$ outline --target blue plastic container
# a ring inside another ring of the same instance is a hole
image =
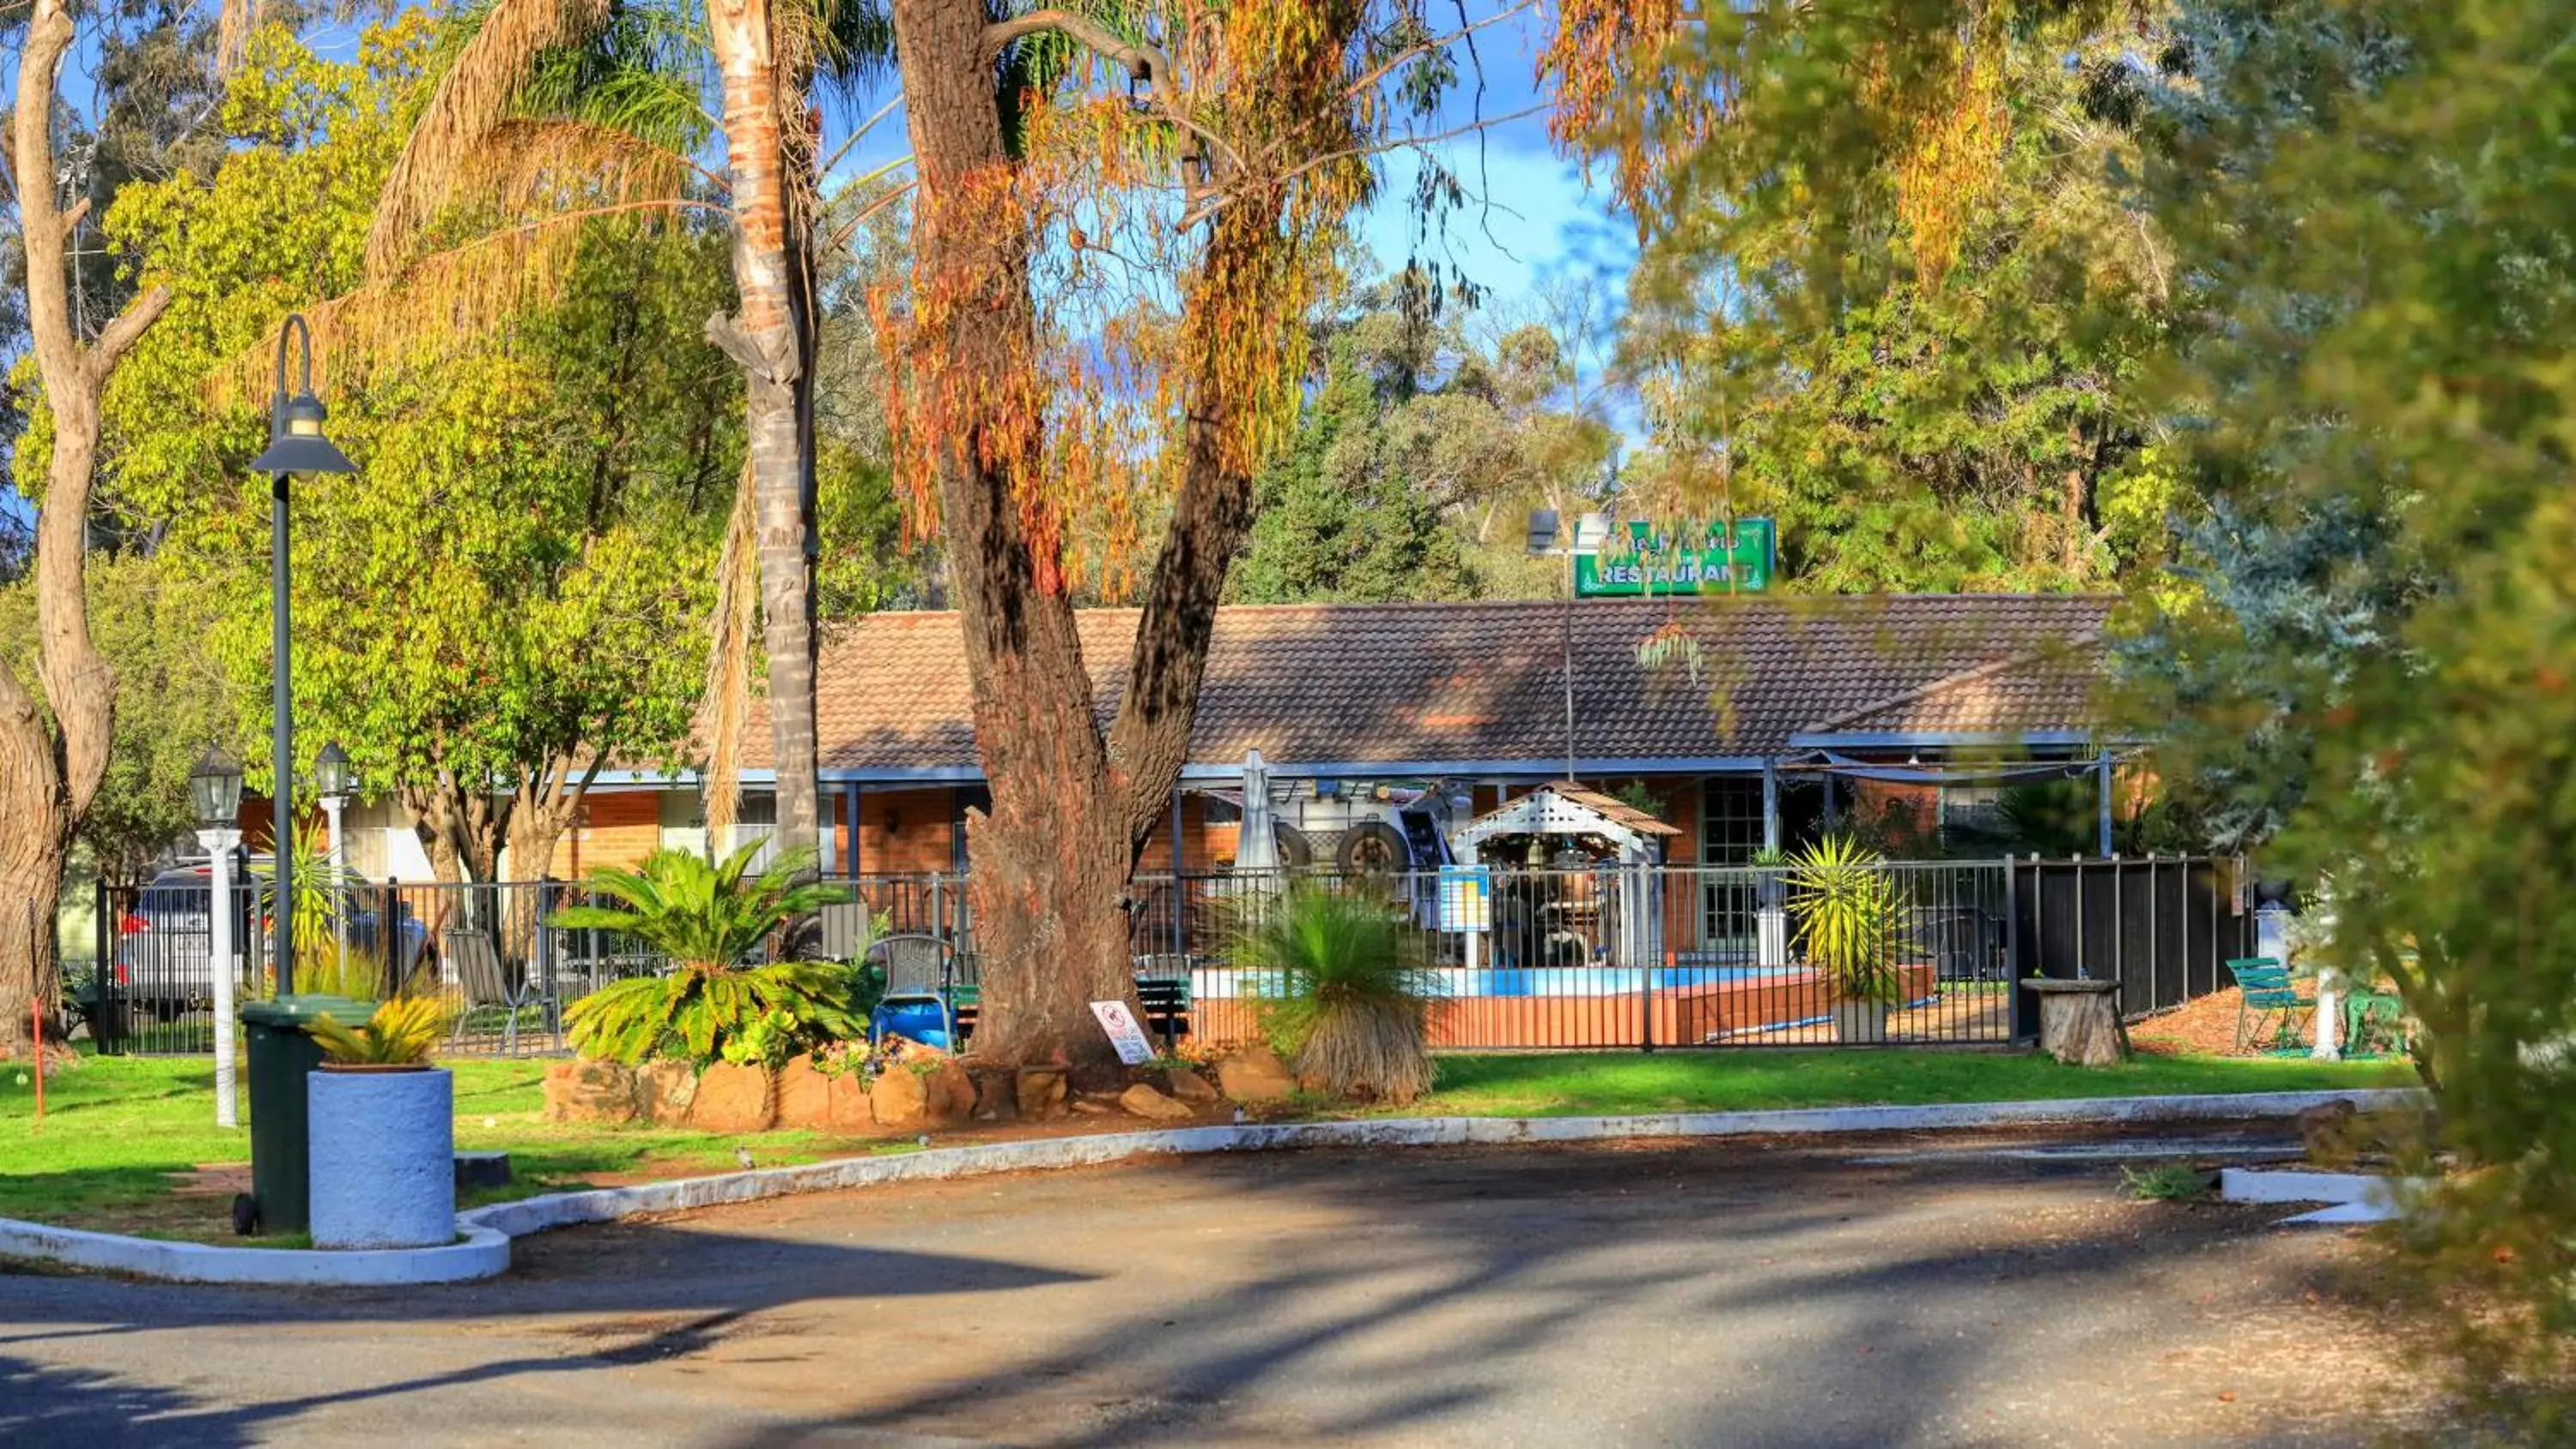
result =
[[[953,1049],[948,1013],[937,996],[908,996],[888,998],[872,1010],[868,1026],[872,1046],[891,1032],[918,1043],[945,1051]]]

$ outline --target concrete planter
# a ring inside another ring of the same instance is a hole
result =
[[[1886,1040],[1890,1006],[1884,1002],[1838,999],[1831,1007],[1838,1040],[1843,1043],[1880,1043]]]
[[[432,1247],[450,1243],[456,1238],[452,1075],[444,1070],[352,1072],[323,1069],[308,1074],[311,1234],[317,1248],[354,1249]]]

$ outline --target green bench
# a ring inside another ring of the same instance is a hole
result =
[[[2244,1051],[2269,1039],[2267,1050],[2276,1053],[2298,1053],[2310,1050],[2310,1044],[2300,1033],[2313,1022],[2314,1003],[2299,996],[2291,981],[2289,971],[2274,957],[2233,958],[2226,963],[2242,992],[2235,1041],[2237,1050]]]

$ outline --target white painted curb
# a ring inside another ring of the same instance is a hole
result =
[[[760,1200],[779,1196],[994,1173],[1094,1166],[1146,1156],[1315,1148],[1499,1145],[1637,1138],[1818,1134],[2062,1124],[2282,1118],[2328,1103],[2348,1102],[2358,1110],[2398,1110],[2429,1105],[2428,1096],[2414,1089],[2362,1089],[2279,1093],[2070,1099],[2034,1102],[1865,1107],[1607,1117],[1425,1118],[1203,1127],[992,1143],[535,1197],[460,1213],[459,1224],[491,1228],[515,1237],[556,1227]]]
[[[2411,1089],[2360,1089],[2276,1093],[2088,1098],[2047,1101],[1590,1117],[1373,1119],[1308,1123],[1225,1125],[991,1143],[534,1197],[457,1214],[462,1243],[434,1248],[342,1251],[256,1249],[133,1238],[0,1218],[0,1255],[179,1282],[303,1286],[393,1286],[460,1282],[496,1276],[510,1266],[510,1239],[546,1229],[808,1193],[1006,1172],[1086,1167],[1151,1156],[1320,1148],[1504,1145],[1622,1139],[1855,1133],[2068,1124],[2284,1118],[2327,1103],[2350,1103],[2357,1111],[2400,1110],[2429,1106],[2427,1094]]]
[[[2258,1204],[2328,1203],[2329,1207],[2284,1219],[2284,1223],[2325,1225],[2390,1221],[2404,1216],[2410,1204],[2420,1202],[2434,1185],[2429,1179],[2387,1177],[2373,1174],[2298,1170],[2227,1168],[2221,1172],[2220,1195],[2222,1201]]]
[[[139,1238],[0,1219],[0,1255],[167,1281],[212,1284],[287,1286],[407,1286],[464,1282],[493,1277],[507,1271],[510,1263],[510,1238],[494,1230],[458,1223],[463,1242],[427,1248],[363,1250],[261,1249]]]

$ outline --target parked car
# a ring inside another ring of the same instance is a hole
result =
[[[158,872],[117,923],[113,985],[128,1007],[166,1016],[212,1000],[210,908],[212,891],[210,863],[196,860]],[[235,890],[234,940],[259,963],[267,960],[275,924],[265,906],[265,892],[256,885],[262,857],[247,870],[254,888]],[[353,950],[378,954],[385,933],[380,900],[364,877],[353,877],[347,939]],[[400,975],[408,977],[426,951],[427,931],[406,905],[397,901],[392,932]]]

